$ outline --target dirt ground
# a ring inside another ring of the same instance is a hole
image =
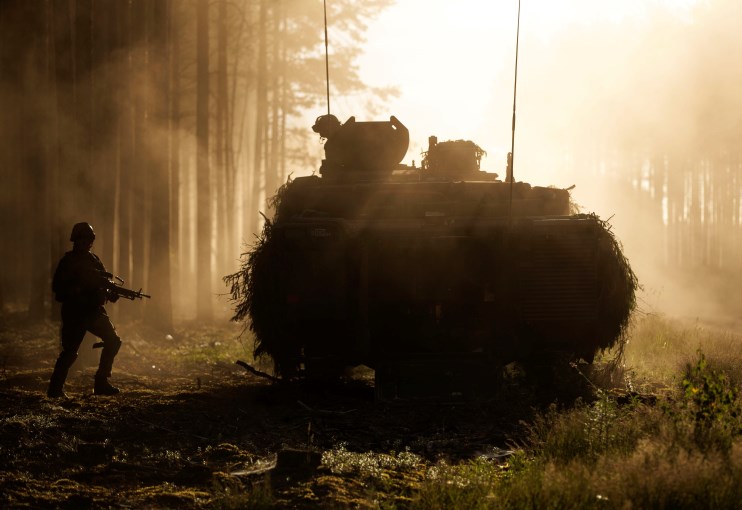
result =
[[[0,508],[370,508],[386,504],[404,508],[427,469],[439,462],[457,462],[486,455],[498,462],[521,436],[523,424],[534,413],[534,402],[524,388],[513,388],[497,400],[464,404],[392,404],[375,402],[371,376],[364,372],[337,384],[320,386],[277,384],[249,373],[233,362],[241,355],[247,359],[249,349],[240,346],[237,326],[230,324],[184,328],[170,338],[132,326],[119,327],[124,344],[114,367],[113,383],[123,391],[116,397],[97,397],[91,394],[96,360],[87,354],[88,364],[73,367],[66,388],[69,400],[48,400],[44,393],[58,350],[56,323],[30,323],[21,316],[0,317]],[[88,339],[82,349],[91,348]]]

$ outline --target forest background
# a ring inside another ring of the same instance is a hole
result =
[[[322,2],[315,0],[5,0],[0,3],[0,245],[0,308],[40,318],[57,315],[49,286],[56,261],[69,247],[69,230],[76,221],[90,221],[98,234],[95,250],[108,267],[137,289],[141,286],[155,297],[142,306],[112,307],[123,318],[143,321],[167,331],[183,319],[211,320],[230,316],[221,277],[238,269],[238,259],[269,212],[268,198],[291,175],[305,175],[317,168],[323,151],[310,127],[315,117],[326,111]],[[678,12],[659,0],[648,2],[642,16],[571,24],[545,38],[522,35],[515,178],[541,185],[578,186],[572,194],[579,204],[611,221],[645,287],[644,308],[658,307],[687,315],[739,319],[733,297],[738,294],[742,243],[742,107],[739,27],[742,7],[732,0],[705,0]],[[509,144],[516,13],[501,31],[496,52],[451,37],[450,42],[481,56],[479,68],[497,70],[488,95],[474,102],[479,125],[450,117],[444,126],[430,126],[392,110],[407,89],[422,90],[435,84],[440,73],[452,75],[452,62],[441,55],[437,66],[419,71],[412,82],[398,83],[393,75],[372,87],[359,66],[365,48],[383,43],[377,31],[364,41],[368,25],[403,0],[329,1],[331,90],[339,118],[382,119],[393,113],[409,126],[414,140],[407,158],[417,159],[427,135],[472,139],[491,152],[484,168],[503,174],[505,149],[486,146],[491,139],[504,148]],[[474,65],[470,72],[456,71],[460,83],[429,107],[432,112],[473,94],[466,85],[483,82]],[[395,32],[388,37],[398,42],[398,61],[414,63],[402,46],[416,37]],[[426,15],[445,3],[429,2],[408,25],[424,30]],[[488,19],[480,12],[463,13],[468,18]]]

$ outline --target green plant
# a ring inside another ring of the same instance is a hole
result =
[[[474,510],[493,508],[496,503],[495,484],[502,475],[503,471],[500,465],[484,459],[477,459],[470,462],[457,465],[449,465],[445,463],[440,463],[428,469],[424,480],[411,506],[412,509],[446,509],[450,508]]]
[[[737,388],[730,383],[725,373],[712,369],[704,354],[699,349],[697,363],[687,366],[686,374],[682,381],[683,399],[680,404],[681,413],[676,415],[676,423],[687,421],[690,425],[693,442],[702,450],[717,449],[726,452],[730,450],[734,439],[742,429],[739,419],[741,415]]]

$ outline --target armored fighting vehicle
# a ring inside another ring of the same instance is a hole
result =
[[[614,346],[619,340],[635,302],[636,278],[607,224],[594,215],[572,212],[569,190],[512,182],[510,166],[505,179],[479,169],[484,151],[469,140],[439,142],[432,136],[420,167],[399,164],[408,150],[409,130],[394,117],[382,122],[356,122],[353,116],[342,125],[332,114],[319,117],[313,129],[326,139],[325,154],[318,175],[296,178],[282,186],[275,198],[275,213],[247,258],[242,272],[230,277],[237,304],[237,318],[246,317],[256,337],[256,354],[271,355],[277,372],[284,377],[324,378],[337,376],[347,366],[364,365],[375,369],[377,395],[383,399],[486,395],[496,385],[503,366],[516,361],[535,371],[553,363],[579,359],[591,362],[598,351]]]

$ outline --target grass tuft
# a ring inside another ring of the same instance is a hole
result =
[[[517,450],[505,466],[478,462],[453,466],[437,466],[428,471],[410,508],[518,509],[523,508],[584,508],[588,509],[659,508],[736,508],[742,499],[742,411],[739,399],[739,343],[734,335],[696,326],[688,329],[673,321],[647,316],[633,325],[625,359],[642,360],[637,369],[626,369],[627,386],[638,380],[646,381],[645,387],[664,388],[654,399],[642,398],[639,392],[617,393],[598,389],[594,402],[577,402],[567,410],[551,405],[525,426],[526,433]],[[664,354],[661,359],[653,358],[656,353]]]

